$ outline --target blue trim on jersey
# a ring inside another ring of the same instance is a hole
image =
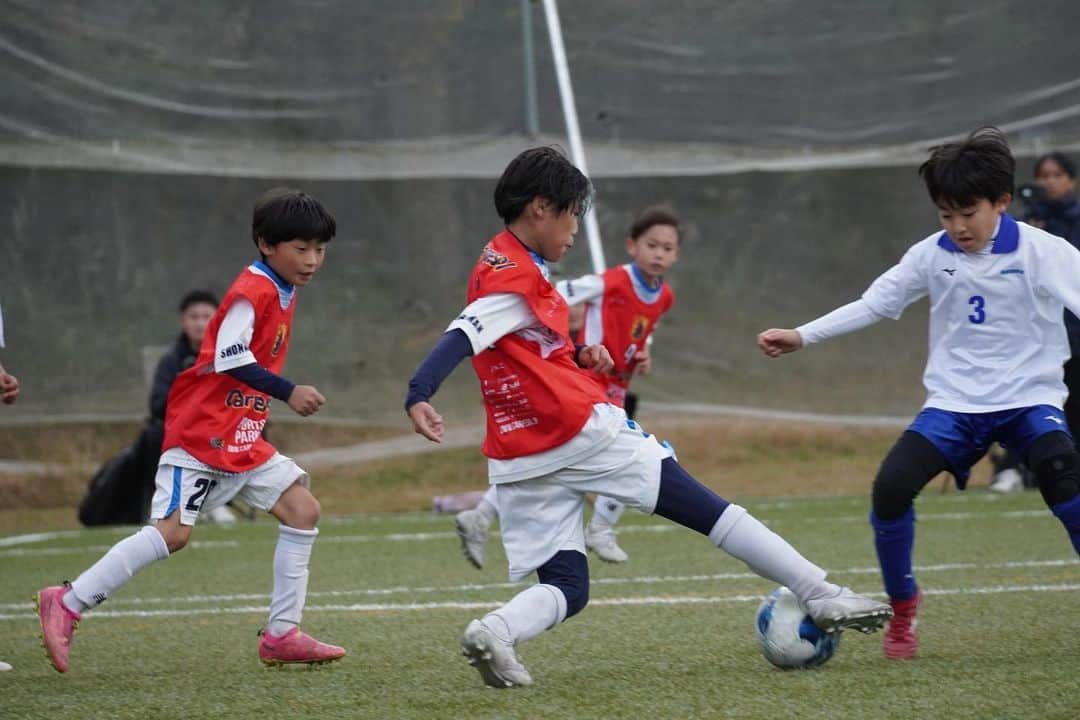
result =
[[[908,429],[921,434],[938,449],[946,459],[960,489],[964,489],[972,466],[985,455],[992,443],[997,441],[1023,459],[1032,443],[1038,438],[1051,432],[1064,432],[1071,436],[1063,411],[1050,405],[1036,405],[986,413],[965,413],[948,411],[936,408],[923,408]]]
[[[294,286],[286,282],[268,265],[264,261],[260,260],[251,264],[260,270],[273,280],[279,289],[284,291],[291,292],[294,290]]]
[[[990,254],[1003,254],[1016,252],[1019,242],[1019,229],[1017,223],[1008,213],[1001,215],[997,236],[993,238],[994,244]],[[947,232],[942,232],[937,241],[938,246],[950,252],[963,252],[948,235]]]
[[[182,468],[178,466],[174,466],[173,475],[173,483],[170,501],[166,511],[163,517],[168,518],[179,506],[181,494],[181,484]]]
[[[279,295],[279,300],[282,310],[287,309],[291,303],[295,294],[295,286],[286,282],[271,268],[263,260],[253,262],[251,266],[263,273],[272,280],[277,288]]]
[[[659,294],[663,286],[663,279],[659,277],[655,287],[650,286],[640,268],[634,263],[629,263],[635,283],[639,286],[641,291],[650,296],[655,296]]]

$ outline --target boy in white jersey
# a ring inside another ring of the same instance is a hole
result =
[[[936,474],[949,470],[963,490],[970,470],[995,440],[1019,455],[1035,473],[1043,499],[1064,526],[1075,549],[1080,553],[1080,465],[1062,408],[1066,393],[1061,366],[1070,355],[1062,308],[1080,312],[1080,252],[1063,239],[1011,218],[1006,212],[1012,196],[1015,163],[1005,138],[997,128],[980,128],[963,141],[937,146],[919,169],[944,228],[911,247],[898,264],[876,279],[860,299],[796,329],[769,329],[758,335],[758,346],[771,358],[869,325],[885,317],[898,318],[906,306],[926,295],[930,298],[929,355],[923,379],[928,395],[924,408],[885,458],[873,484],[871,521],[884,584],[895,614],[883,639],[887,658],[912,659],[917,651],[915,620],[922,595],[913,575],[914,498]]]
[[[573,243],[578,217],[592,197],[589,180],[554,148],[536,148],[523,152],[508,165],[495,189],[495,208],[507,226],[483,248],[468,284],[468,303],[412,377],[405,405],[416,432],[437,443],[443,438],[444,422],[429,401],[456,365],[471,356],[489,420],[482,450],[489,459],[489,480],[497,489],[503,543],[515,583],[536,572],[539,581],[493,612],[469,623],[462,638],[462,650],[488,686],[503,688],[533,683],[514,647],[580,612],[588,602],[589,582],[583,535],[582,507],[586,493],[606,495],[699,532],[759,574],[793,589],[817,624],[830,633],[849,626],[869,633],[879,628],[892,613],[888,606],[826,581],[824,572],[747,512],[704,487],[680,466],[670,450],[625,416],[584,368],[602,371],[613,367],[610,355],[602,345],[575,346],[569,337],[567,302],[548,281],[547,263],[559,260]]]
[[[649,374],[652,366],[648,348],[656,323],[675,303],[674,293],[663,277],[678,258],[680,246],[679,218],[669,206],[656,205],[645,208],[631,223],[625,243],[632,262],[613,267],[604,272],[558,282],[555,287],[570,307],[583,310],[581,324],[572,334],[584,345],[602,344],[612,356],[615,366],[611,371],[598,377],[605,386],[609,402],[624,409],[628,418],[633,420],[637,400],[628,390],[633,374]],[[594,513],[585,531],[585,546],[604,562],[625,563],[630,557],[618,544],[614,528],[626,506],[614,498],[598,496],[594,504]],[[499,515],[495,487],[491,485],[476,508],[459,512],[455,518],[455,524],[465,557],[477,568],[483,567],[489,525]]]

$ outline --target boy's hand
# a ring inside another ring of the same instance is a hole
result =
[[[0,401],[4,404],[14,404],[19,393],[19,382],[15,375],[11,375],[0,369]]]
[[[430,403],[421,401],[414,404],[407,411],[409,416],[413,423],[415,433],[422,435],[433,442],[440,443],[444,432],[444,423],[442,418]]]
[[[643,349],[637,352],[634,357],[635,362],[634,371],[636,374],[647,375],[651,373],[651,355],[648,344]]]
[[[578,364],[585,369],[589,369],[601,374],[605,374],[613,369],[614,363],[607,348],[600,344],[596,344],[583,347],[578,355]]]
[[[774,357],[799,350],[803,345],[802,337],[795,329],[769,329],[759,334],[757,338],[757,345],[767,356]]]
[[[289,396],[288,405],[294,412],[303,417],[309,416],[317,412],[326,401],[324,396],[314,387],[309,385],[297,385]]]

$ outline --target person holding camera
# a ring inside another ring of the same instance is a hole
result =
[[[1039,156],[1034,167],[1034,183],[1021,185],[1016,193],[1024,208],[1023,221],[1066,239],[1075,247],[1080,248],[1080,204],[1076,192],[1077,167],[1067,155],[1056,151]],[[1064,408],[1067,424],[1074,438],[1080,438],[1080,344],[1080,319],[1069,311],[1065,310],[1065,323],[1070,343],[1071,357],[1064,366],[1064,380],[1069,392]],[[1006,451],[991,458],[994,465],[994,476],[989,489],[1000,492],[1007,492],[1034,487],[1034,477],[1010,451]]]

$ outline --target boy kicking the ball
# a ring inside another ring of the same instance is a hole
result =
[[[506,227],[485,246],[468,282],[468,303],[412,377],[405,406],[417,432],[437,443],[443,437],[444,421],[428,401],[455,366],[471,355],[487,414],[487,430],[482,449],[489,460],[489,481],[496,486],[503,540],[513,582],[537,572],[539,581],[498,609],[469,623],[461,640],[464,653],[488,686],[500,688],[532,684],[532,676],[518,658],[515,647],[579,613],[588,602],[589,579],[582,518],[585,493],[596,493],[667,518],[707,536],[711,543],[747,563],[756,573],[790,588],[805,604],[814,621],[828,632],[850,627],[869,632],[878,629],[891,614],[889,607],[826,581],[825,573],[738,505],[731,504],[697,482],[676,460],[672,451],[627,418],[623,409],[609,402],[604,389],[587,370],[603,372],[613,367],[611,357],[603,345],[575,346],[569,336],[567,303],[549,281],[547,263],[559,260],[572,245],[580,216],[592,198],[590,181],[558,151],[544,147],[523,151],[506,168],[495,188],[495,206]]]
[[[269,511],[281,522],[273,563],[273,583],[269,619],[257,648],[260,659],[268,665],[325,663],[345,656],[345,649],[323,643],[298,630],[307,592],[309,559],[316,536],[320,505],[308,489],[309,476],[289,458],[278,453],[260,434],[268,419],[272,397],[281,400],[302,417],[316,413],[326,400],[313,386],[295,385],[281,375],[290,340],[297,286],[306,286],[324,262],[326,245],[337,231],[335,221],[317,200],[299,191],[279,189],[269,191],[254,208],[253,238],[262,257],[237,276],[208,326],[196,364],[178,377],[167,398],[164,440],[149,525],[113,546],[101,559],[69,584],[44,588],[36,596],[43,642],[52,665],[60,672],[68,671],[71,640],[83,612],[102,603],[142,569],[185,547],[200,512],[219,507],[238,496],[254,507]]]
[[[896,265],[876,279],[860,299],[795,329],[768,329],[758,336],[758,346],[771,358],[867,326],[886,317],[898,318],[906,306],[928,294],[930,299],[929,354],[923,378],[927,393],[925,406],[885,458],[873,483],[870,521],[885,587],[895,614],[884,637],[884,654],[891,659],[914,658],[919,644],[914,625],[922,596],[911,569],[915,529],[914,498],[937,473],[949,470],[963,490],[971,468],[996,440],[1016,454],[1034,471],[1045,502],[1065,527],[1074,548],[1080,553],[1080,463],[1062,409],[1067,392],[1061,367],[1070,356],[1062,309],[1080,313],[1080,252],[1065,240],[1014,219],[1006,212],[1012,196],[1015,163],[1005,137],[995,128],[981,128],[964,140],[935,147],[919,170],[944,229],[913,245]]]

